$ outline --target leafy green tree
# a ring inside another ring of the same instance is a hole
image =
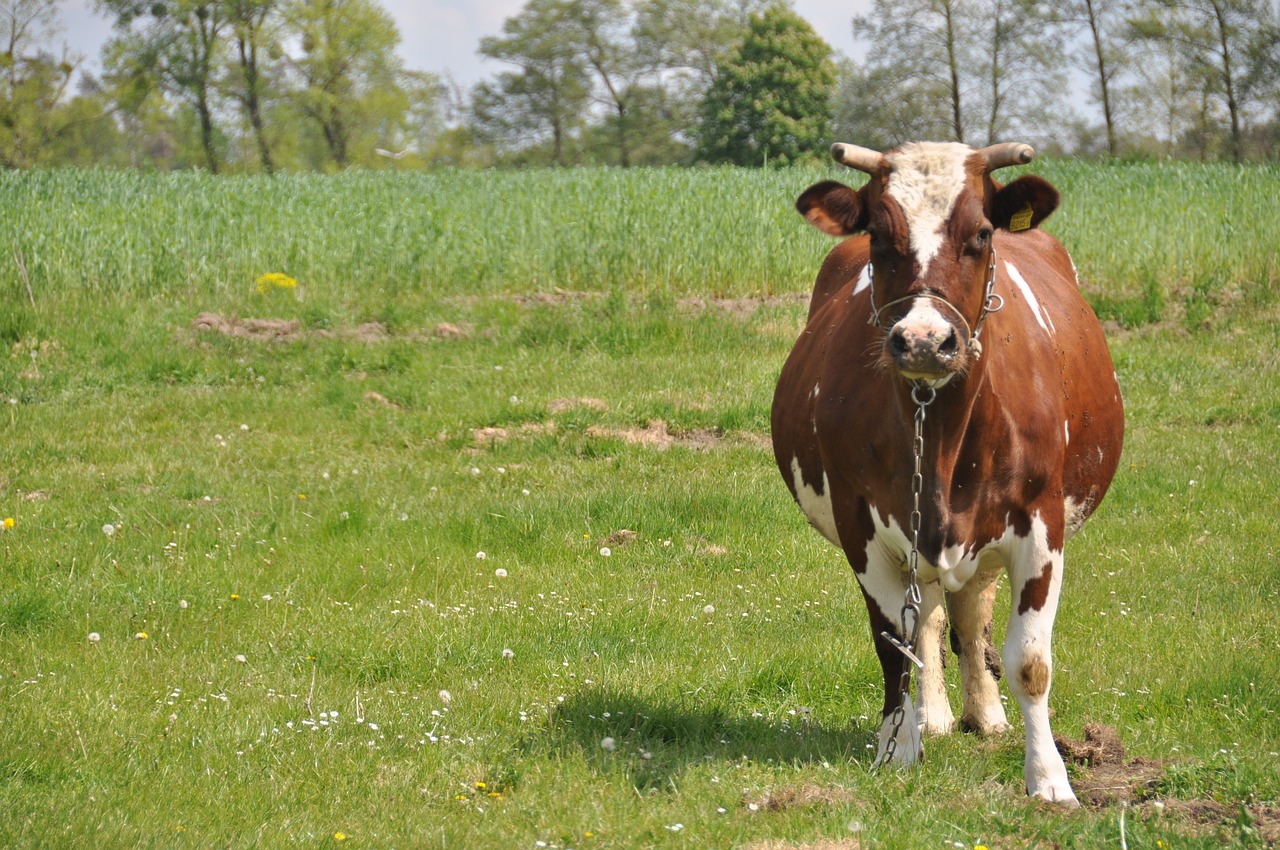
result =
[[[748,165],[771,161],[782,164],[819,157],[830,128],[835,72],[831,49],[802,17],[783,5],[773,5],[760,14],[751,14],[745,38],[716,76],[702,105],[702,121],[696,132],[698,157],[706,161]]]
[[[140,90],[155,87],[187,104],[196,114],[200,144],[206,167],[216,174],[221,164],[214,118],[216,93],[214,83],[225,49],[223,35],[228,25],[226,3],[221,0],[96,0],[97,8],[114,17],[118,34],[105,49],[108,76],[118,85]]]
[[[567,165],[567,144],[571,130],[578,124],[589,100],[591,88],[590,73],[583,61],[574,29],[572,0],[528,0],[520,14],[504,21],[501,36],[484,37],[478,50],[483,56],[516,65],[519,71],[501,73],[494,84],[483,83],[477,88],[473,100],[473,114],[482,133],[522,146],[531,139],[550,137],[553,163]]]
[[[340,170],[358,160],[373,161],[375,144],[394,144],[408,103],[402,84],[402,66],[394,51],[401,38],[394,21],[375,0],[293,0],[286,9],[286,35],[295,38],[301,50],[288,61],[298,81],[293,94],[297,106],[321,133],[328,160]]]
[[[1056,131],[1044,128],[1061,127],[1072,113],[1072,105],[1063,94],[1069,87],[1063,31],[1054,18],[1056,0],[977,0],[974,33],[976,49],[971,54],[982,58],[971,67],[982,84],[975,87],[978,102],[985,114],[985,145],[1013,137],[1031,141],[1050,140]]]
[[[0,0],[0,88],[0,163],[6,167],[26,167],[50,162],[50,144],[72,129],[72,125],[91,119],[87,115],[67,110],[64,98],[79,61],[65,52],[59,58],[43,48],[59,30],[57,17],[60,0]]]

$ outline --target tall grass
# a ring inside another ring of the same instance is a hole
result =
[[[797,193],[816,179],[861,177],[835,166],[824,170],[664,169],[418,173],[352,172],[337,176],[223,177],[70,170],[11,173],[0,176],[0,226],[29,277],[6,255],[0,263],[0,290],[24,296],[27,282],[35,293],[205,297],[245,291],[265,271],[282,271],[307,284],[313,296],[348,306],[409,297],[568,289],[742,295],[806,289],[830,240],[804,225],[790,206]],[[1259,213],[1272,206],[1280,168],[1175,163],[1099,164],[1049,160],[1032,166],[1061,189],[1065,203],[1048,225],[1073,251],[1090,295],[1112,312],[1133,301],[1157,319],[1166,301],[1196,295],[1209,300],[1235,289],[1272,299],[1279,274],[1280,217]]]

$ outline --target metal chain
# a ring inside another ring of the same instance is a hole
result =
[[[912,664],[923,670],[924,662],[914,653],[919,636],[921,595],[918,582],[919,536],[922,524],[920,500],[923,489],[922,460],[924,450],[923,429],[927,407],[936,399],[936,390],[928,384],[915,383],[910,396],[915,404],[913,451],[914,465],[912,480],[912,511],[910,517],[911,547],[908,557],[908,583],[900,616],[905,643],[886,629],[880,635],[897,648],[911,664],[904,665],[899,684],[899,703],[890,716],[891,732],[883,755],[877,762],[882,765],[890,763],[896,751],[898,735],[905,720],[905,707],[910,698]]]

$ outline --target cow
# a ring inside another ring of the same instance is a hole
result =
[[[778,469],[812,527],[845,552],[866,602],[886,688],[875,764],[914,764],[924,756],[920,736],[949,733],[956,724],[943,678],[947,621],[962,680],[961,728],[989,736],[1010,729],[997,689],[1002,672],[1022,711],[1026,744],[1024,774],[1027,794],[1067,806],[1078,805],[1050,728],[1048,702],[1052,673],[1051,635],[1064,574],[1063,546],[1099,506],[1118,466],[1124,431],[1121,392],[1100,323],[1080,293],[1076,268],[1062,244],[1038,227],[1058,206],[1060,194],[1045,178],[1027,174],[1003,186],[990,176],[996,169],[1032,161],[1031,146],[1009,142],[976,150],[960,143],[910,143],[884,153],[851,145],[833,145],[833,158],[870,176],[858,191],[835,181],[818,182],[799,195],[795,208],[820,231],[845,238],[829,252],[816,278],[806,324],[779,376],[770,419]],[[1002,652],[992,646],[993,606],[1001,571],[1009,577],[1011,608]],[[909,665],[921,667],[913,704]]]

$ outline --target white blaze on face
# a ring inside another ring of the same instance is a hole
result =
[[[913,143],[905,146],[888,157],[892,168],[885,192],[900,205],[907,221],[911,242],[922,277],[944,241],[943,229],[966,182],[965,162],[974,151],[968,146],[957,143]]]

